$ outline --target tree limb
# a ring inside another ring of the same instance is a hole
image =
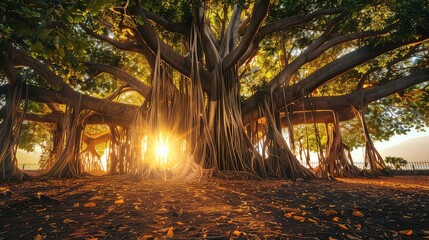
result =
[[[268,83],[268,87],[270,87],[271,91],[275,89],[285,82],[289,81],[290,77],[295,73],[305,64],[315,59],[320,56],[329,49],[340,44],[354,40],[359,39],[375,36],[388,33],[390,30],[390,28],[386,28],[379,31],[366,31],[354,33],[338,36],[332,39],[329,39],[329,35],[322,34],[319,38],[314,41],[308,48],[293,61],[287,66],[274,78]]]
[[[173,33],[177,33],[182,34],[188,36],[190,33],[190,27],[188,24],[180,23],[174,23],[170,22],[162,17],[152,12],[146,12],[146,14],[147,18],[166,30]]]
[[[142,50],[143,46],[135,44],[135,43],[131,41],[129,42],[123,43],[115,40],[105,35],[101,35],[96,33],[85,25],[81,23],[79,25],[87,34],[105,42],[106,42],[119,49],[132,52],[145,53]]]
[[[6,55],[6,53],[4,53],[0,52],[0,71],[1,69],[4,73],[8,81],[8,84],[12,86],[14,85],[17,77],[17,72],[15,68],[9,59]]]
[[[308,93],[313,91],[321,85],[353,68],[362,64],[376,57],[399,47],[414,43],[417,43],[425,40],[429,38],[429,33],[421,35],[423,36],[418,39],[410,40],[405,42],[401,41],[394,41],[386,43],[384,45],[375,47],[369,46],[365,46],[355,50],[331,62],[320,68],[296,84],[289,86],[278,88],[272,92],[272,97],[274,101],[279,103],[288,104],[301,97],[303,92]],[[253,116],[258,116],[258,104],[266,97],[271,97],[269,93],[265,90],[258,92],[246,100],[242,105],[242,109],[243,119],[249,119]],[[284,99],[286,99],[287,103],[284,103]]]
[[[64,82],[62,78],[58,77],[53,71],[49,69],[46,65],[27,55],[24,52],[13,47],[8,47],[7,51],[13,61],[14,65],[24,65],[29,67],[34,70],[54,88],[59,88],[63,91],[69,93],[73,92],[74,90]]]
[[[140,93],[143,97],[147,96],[150,90],[149,86],[148,86],[129,73],[119,68],[113,66],[102,64],[92,63],[88,62],[84,64],[89,68],[87,69],[93,70],[98,72],[102,72],[110,74],[114,76],[128,84],[134,90]]]
[[[224,71],[235,65],[246,52],[252,42],[262,23],[266,16],[268,10],[269,2],[268,0],[263,0],[257,2],[254,6],[251,19],[242,39],[237,47],[232,50],[223,60],[222,70]]]
[[[248,57],[252,56],[252,52],[256,49],[258,49],[259,44],[262,40],[262,39],[271,34],[275,32],[282,31],[307,23],[320,16],[336,14],[340,13],[345,10],[341,8],[334,8],[332,9],[328,9],[318,10],[312,13],[308,14],[302,14],[290,17],[267,24],[261,27],[258,31],[249,47],[244,55],[241,57],[240,62],[241,64],[245,62]]]
[[[128,125],[132,123],[135,115],[138,111],[138,106],[115,102],[90,96],[76,92],[69,94],[65,94],[61,91],[55,91],[29,85],[28,87],[29,91],[29,99],[41,103],[54,103],[72,105],[77,105],[80,101],[80,109],[94,111],[96,114],[91,118],[97,119],[96,123],[100,124],[104,123],[107,124],[112,123],[116,125]],[[146,114],[145,110],[142,114]],[[93,119],[91,123],[95,123]]]
[[[132,14],[133,14],[134,18],[133,18],[136,25],[139,37],[144,40],[148,47],[149,47],[155,54],[160,46],[161,59],[174,68],[178,71],[186,76],[190,75],[191,64],[190,63],[190,58],[182,56],[175,51],[163,41],[164,40],[159,39],[158,35],[149,22],[149,21],[143,8],[137,6],[130,9]],[[144,23],[142,24],[135,20],[135,16],[141,17]]]

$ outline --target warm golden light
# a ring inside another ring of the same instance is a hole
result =
[[[155,150],[156,156],[156,160],[159,165],[163,167],[168,163],[170,147],[169,146],[168,141],[166,138],[160,137],[159,138],[156,143]]]
[[[104,151],[102,156],[100,158],[101,167],[103,171],[107,172],[107,164],[109,153],[109,149],[107,146]]]

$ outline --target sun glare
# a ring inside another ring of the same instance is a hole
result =
[[[109,154],[109,149],[107,146],[104,151],[102,156],[100,158],[102,170],[106,172],[107,170],[107,161]]]
[[[170,151],[169,145],[167,139],[163,138],[159,138],[156,144],[155,150],[156,152],[156,159],[157,163],[161,166],[165,166],[167,164],[169,157],[169,149]]]

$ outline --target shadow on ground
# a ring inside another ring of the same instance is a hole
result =
[[[30,181],[19,184],[14,183],[2,184],[0,198],[0,239],[161,239],[165,238],[184,239],[363,239],[411,239],[429,237],[429,176],[402,176],[374,179],[339,179],[335,181],[292,181],[280,180],[244,181],[211,179],[196,183],[147,181],[128,176],[105,176],[80,179]]]

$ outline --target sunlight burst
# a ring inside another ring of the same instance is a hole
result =
[[[161,166],[161,167],[165,167],[169,160],[169,156],[170,148],[168,141],[169,140],[165,137],[159,137],[159,138],[156,143],[155,150],[157,164]]]

